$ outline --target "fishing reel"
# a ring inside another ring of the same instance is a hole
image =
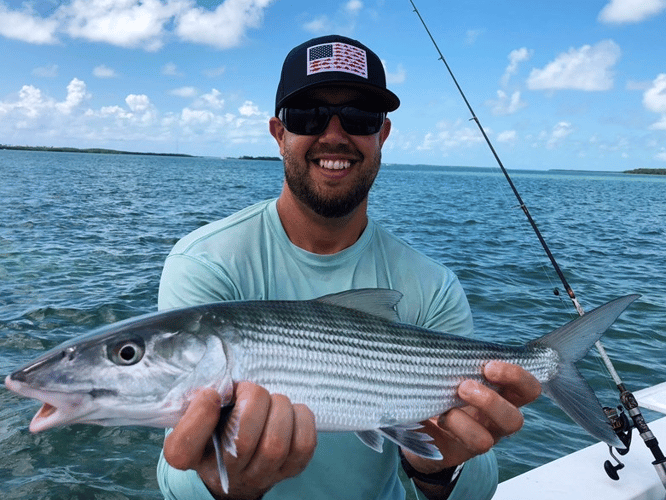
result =
[[[624,449],[615,449],[621,455],[626,455],[629,451],[632,438],[632,431],[633,427],[630,420],[624,411],[623,406],[617,406],[617,408],[605,407],[603,409],[614,431],[625,447]],[[609,446],[609,453],[616,463],[616,466],[609,460],[604,461],[604,469],[609,477],[615,481],[619,480],[619,476],[618,471],[624,468],[624,464],[614,455],[613,448]]]

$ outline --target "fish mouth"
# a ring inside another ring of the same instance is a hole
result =
[[[10,390],[20,395],[41,401],[43,404],[33,418],[28,429],[33,433],[37,433],[55,427],[80,422],[90,413],[87,403],[91,398],[87,393],[67,393],[35,389],[19,381],[13,380],[10,375],[5,378],[5,386]]]

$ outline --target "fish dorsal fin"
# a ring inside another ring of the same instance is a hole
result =
[[[351,290],[319,297],[315,301],[342,307],[355,310],[392,321],[400,321],[395,307],[402,297],[402,293],[396,290],[375,288],[364,288],[366,289]]]

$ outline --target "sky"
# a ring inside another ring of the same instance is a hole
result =
[[[111,149],[218,157],[279,156],[278,148],[268,131],[282,62],[291,48],[315,36],[336,33],[358,39],[378,54],[386,69],[388,85],[401,99],[401,107],[389,115],[393,128],[383,150],[384,163],[493,167],[493,158],[409,0],[334,0],[323,2],[296,0],[124,0],[0,1],[0,144]],[[666,0],[510,0],[413,0],[507,169],[563,169],[617,171],[639,168],[666,168]]]

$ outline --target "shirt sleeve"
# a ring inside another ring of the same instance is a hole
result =
[[[207,303],[234,299],[237,295],[236,288],[221,268],[195,256],[175,253],[168,256],[163,269],[160,282],[158,296],[158,310],[164,310],[179,307],[184,307]]]
[[[157,478],[160,489],[166,500],[215,500],[212,496],[203,482],[194,470],[190,470],[184,471],[173,468],[168,464],[161,453],[157,468]]]

